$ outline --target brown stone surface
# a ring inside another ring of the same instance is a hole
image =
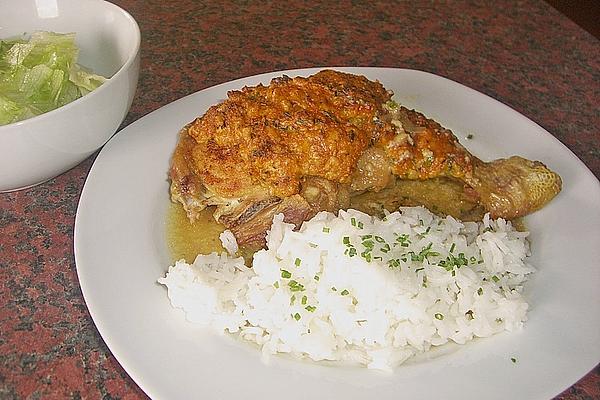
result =
[[[502,101],[547,129],[584,162],[597,178],[600,174],[600,41],[541,0],[517,1],[367,1],[311,2],[304,1],[260,2],[228,2],[184,0],[115,0],[135,17],[142,30],[142,63],[138,92],[124,126],[148,113],[180,97],[228,80],[275,70],[321,66],[379,66],[421,69],[453,79]],[[125,373],[101,339],[89,315],[78,284],[73,253],[73,227],[79,196],[94,157],[45,184],[23,191],[0,195],[0,399],[80,399],[140,399],[146,396]],[[556,398],[563,400],[600,399],[600,371],[598,367]]]

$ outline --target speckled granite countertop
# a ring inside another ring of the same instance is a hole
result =
[[[275,70],[320,66],[382,66],[421,69],[453,79],[502,101],[538,123],[569,147],[596,175],[600,177],[600,42],[542,1],[418,1],[410,2],[370,1],[310,2],[306,1],[264,2],[228,2],[183,0],[118,0],[139,22],[142,32],[142,64],[138,92],[123,126],[180,97],[228,80]],[[63,175],[30,190],[0,195],[0,399],[88,398],[93,399],[138,399],[146,396],[125,373],[101,339],[89,315],[78,284],[73,253],[73,229],[78,200],[94,156]],[[600,399],[600,371],[598,367],[556,398],[564,400]]]

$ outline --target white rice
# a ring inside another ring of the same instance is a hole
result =
[[[317,360],[348,361],[376,369],[389,370],[413,356],[449,342],[463,344],[477,337],[488,337],[499,332],[519,329],[525,320],[528,305],[521,295],[522,286],[534,268],[526,262],[529,250],[525,232],[516,231],[508,221],[485,219],[478,223],[463,223],[451,217],[439,218],[420,206],[402,209],[380,220],[354,210],[340,211],[338,216],[324,211],[303,224],[299,231],[283,221],[283,215],[276,216],[267,237],[268,248],[255,253],[252,268],[245,267],[243,259],[223,254],[199,255],[192,265],[179,260],[159,282],[167,286],[169,299],[174,307],[183,309],[189,321],[209,326],[221,332],[233,333],[246,340],[257,343],[265,356],[281,352]],[[227,249],[237,248],[226,235]]]

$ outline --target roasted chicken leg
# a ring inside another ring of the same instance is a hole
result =
[[[533,212],[548,203],[561,189],[561,178],[539,162],[515,157],[485,163],[469,153],[449,130],[418,112],[399,106],[391,100],[392,94],[379,83],[360,76],[324,69],[313,76],[292,78],[284,76],[273,80],[268,86],[259,85],[228,93],[228,99],[210,108],[205,114],[182,129],[172,160],[170,172],[172,200],[181,203],[192,221],[206,206],[214,206],[214,218],[233,232],[240,244],[260,246],[275,213],[283,213],[286,221],[298,224],[323,210],[336,211],[350,206],[353,198],[367,194],[391,191],[403,182],[438,182],[459,188],[462,196],[493,216],[511,219]]]

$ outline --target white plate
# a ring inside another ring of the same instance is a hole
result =
[[[267,365],[261,362],[259,350],[226,337],[213,335],[186,322],[181,312],[170,307],[165,288],[155,282],[167,270],[169,259],[165,241],[165,213],[169,203],[167,172],[179,129],[226,96],[226,91],[269,81],[282,73],[305,76],[317,72],[317,68],[274,73],[245,78],[210,88],[171,103],[128,126],[105,146],[91,169],[80,200],[75,227],[75,256],[80,283],[87,305],[101,335],[121,365],[147,394],[156,399],[225,399],[243,396],[252,399],[378,398],[442,399],[474,398],[497,399],[549,399],[574,383],[600,361],[600,265],[600,184],[590,171],[562,144],[538,125],[497,101],[450,80],[415,70],[376,68],[338,68],[379,80],[404,104],[416,108],[451,129],[472,152],[485,160],[515,154],[543,161],[563,177],[564,191],[545,208],[527,218],[533,244],[532,263],[540,269],[526,287],[531,309],[524,330],[480,340],[442,357],[401,366],[391,375],[361,369],[333,367],[276,357]]]

